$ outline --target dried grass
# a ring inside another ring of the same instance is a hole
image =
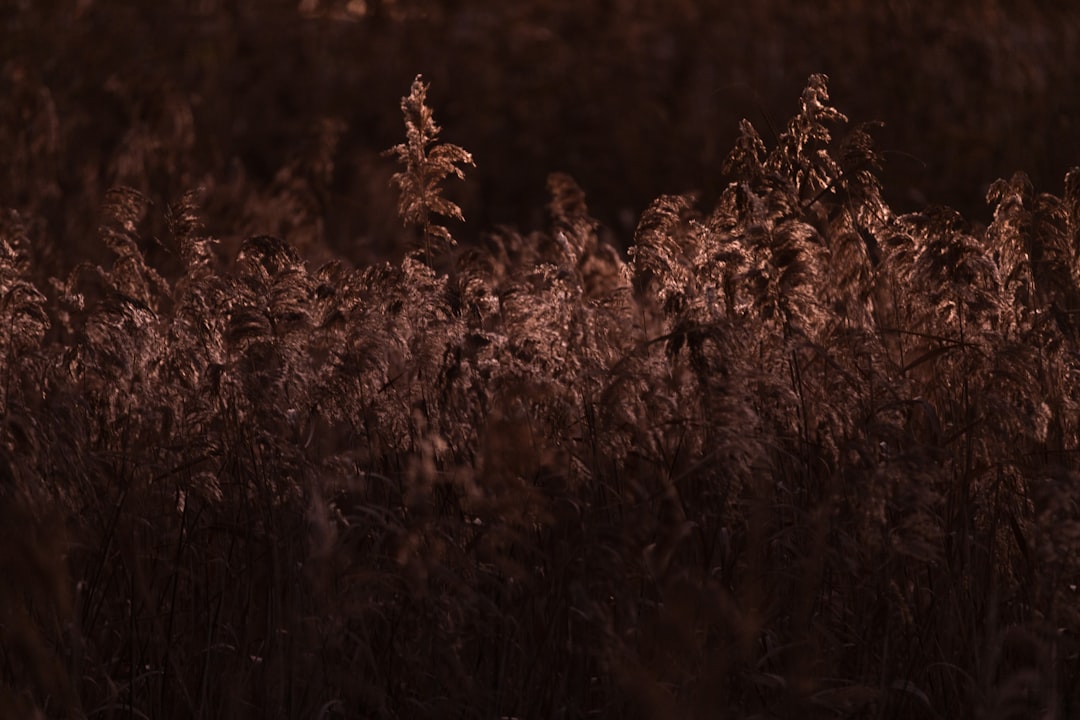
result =
[[[462,250],[435,217],[462,218],[439,184],[472,160],[461,147],[441,143],[419,77],[402,103],[409,140],[396,148],[401,219],[420,228],[419,243],[397,261],[354,268],[336,260],[314,269],[285,237],[252,234],[223,262],[193,192],[163,214],[178,265],[172,278],[147,261],[156,209],[141,192],[121,187],[104,196],[97,240],[112,256],[39,289],[27,250],[32,227],[10,212],[0,226],[0,361],[4,376],[0,433],[0,710],[19,717],[809,717],[1069,717],[1077,713],[1078,448],[1078,169],[1066,178],[1064,199],[1037,193],[1021,175],[992,186],[993,224],[978,229],[947,209],[897,215],[882,198],[869,126],[852,126],[829,102],[825,76],[811,76],[797,113],[770,149],[748,122],[728,162],[729,183],[711,207],[690,196],[660,198],[641,217],[627,264],[588,210],[584,191],[567,175],[551,175],[548,227],[525,235],[505,228]]]

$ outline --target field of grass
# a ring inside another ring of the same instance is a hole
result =
[[[1076,81],[1047,59],[1075,54],[1080,15],[1045,3],[1023,11],[988,0],[921,15],[914,4],[832,0],[813,12],[770,1],[724,15],[693,2],[534,3],[369,1],[105,3],[44,0],[2,11],[5,91],[0,110],[0,718],[690,718],[1063,719],[1080,715],[1080,173]],[[897,130],[910,97],[877,104],[904,76],[929,103]],[[882,148],[922,132],[923,176]],[[761,95],[726,127],[716,126],[736,84]],[[1018,162],[996,182],[983,154],[997,131],[1010,138],[992,162]],[[723,79],[709,51],[753,56]],[[896,65],[880,83],[866,75],[878,54]],[[948,77],[963,113],[932,93]],[[959,68],[959,49],[982,51],[977,68]]]

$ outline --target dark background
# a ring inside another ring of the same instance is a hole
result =
[[[545,177],[551,171],[569,172],[586,190],[592,211],[626,244],[642,209],[659,194],[700,189],[707,198],[726,183],[720,168],[745,116],[769,143],[797,107],[800,90],[813,71],[829,74],[832,102],[854,121],[883,120],[875,136],[886,161],[883,176],[887,198],[899,212],[946,203],[977,222],[990,219],[984,195],[991,181],[1024,169],[1039,190],[1060,193],[1064,172],[1080,161],[1080,13],[1075,4],[994,0],[803,3],[779,0],[733,3],[668,0],[420,1],[162,0],[153,3],[92,0],[20,0],[0,14],[0,204],[34,219],[42,261],[78,255],[92,236],[102,192],[117,183],[143,190],[159,209],[200,185],[209,228],[226,238],[252,232],[308,235],[307,245],[359,261],[394,249],[400,226],[388,180],[396,166],[380,152],[404,139],[399,103],[417,72],[432,84],[429,99],[446,140],[471,150],[478,165],[448,191],[463,206],[468,224],[454,232],[465,240],[504,222],[526,229],[544,223]]]

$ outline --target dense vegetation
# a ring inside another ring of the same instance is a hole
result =
[[[1071,718],[1080,712],[1080,197],[1080,169],[1069,170],[1057,194],[1039,192],[1023,173],[988,186],[989,223],[976,223],[945,207],[898,211],[883,193],[876,125],[852,122],[831,103],[825,75],[810,75],[791,119],[768,143],[744,120],[713,191],[659,196],[638,217],[629,247],[590,213],[585,192],[569,174],[548,175],[546,212],[534,231],[461,224],[470,198],[454,194],[483,163],[435,123],[428,85],[418,76],[400,103],[396,146],[369,158],[371,178],[401,225],[345,259],[333,250],[351,221],[335,219],[335,154],[345,125],[327,119],[310,147],[263,185],[244,177],[198,183],[195,112],[181,101],[127,140],[109,172],[87,160],[94,148],[61,146],[77,127],[51,110],[48,91],[6,100],[9,166],[0,238],[0,708],[2,717],[444,718],[547,717]],[[406,23],[410,4],[375,3],[386,23]],[[89,186],[67,192],[80,172]]]

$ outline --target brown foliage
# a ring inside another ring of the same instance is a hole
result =
[[[811,76],[796,114],[771,147],[744,121],[716,202],[667,195],[640,217],[627,264],[570,175],[550,175],[547,227],[525,234],[504,227],[459,250],[438,217],[463,218],[440,184],[472,159],[462,148],[441,142],[419,77],[402,103],[408,140],[395,148],[401,219],[420,228],[422,245],[393,261],[351,267],[340,259],[315,267],[287,237],[251,233],[222,252],[200,217],[212,191],[184,193],[165,213],[131,187],[107,192],[93,238],[112,261],[84,264],[40,290],[29,247],[37,225],[10,211],[0,225],[0,369],[4,374],[0,447],[1,712],[62,717],[674,717],[800,715],[815,717],[1066,717],[1077,711],[1077,543],[1078,351],[1077,170],[1066,176],[1064,198],[1037,193],[1023,175],[991,186],[992,224],[978,228],[947,208],[897,214],[883,198],[871,134],[831,106],[824,75]],[[151,256],[169,246],[176,252],[160,271]]]

